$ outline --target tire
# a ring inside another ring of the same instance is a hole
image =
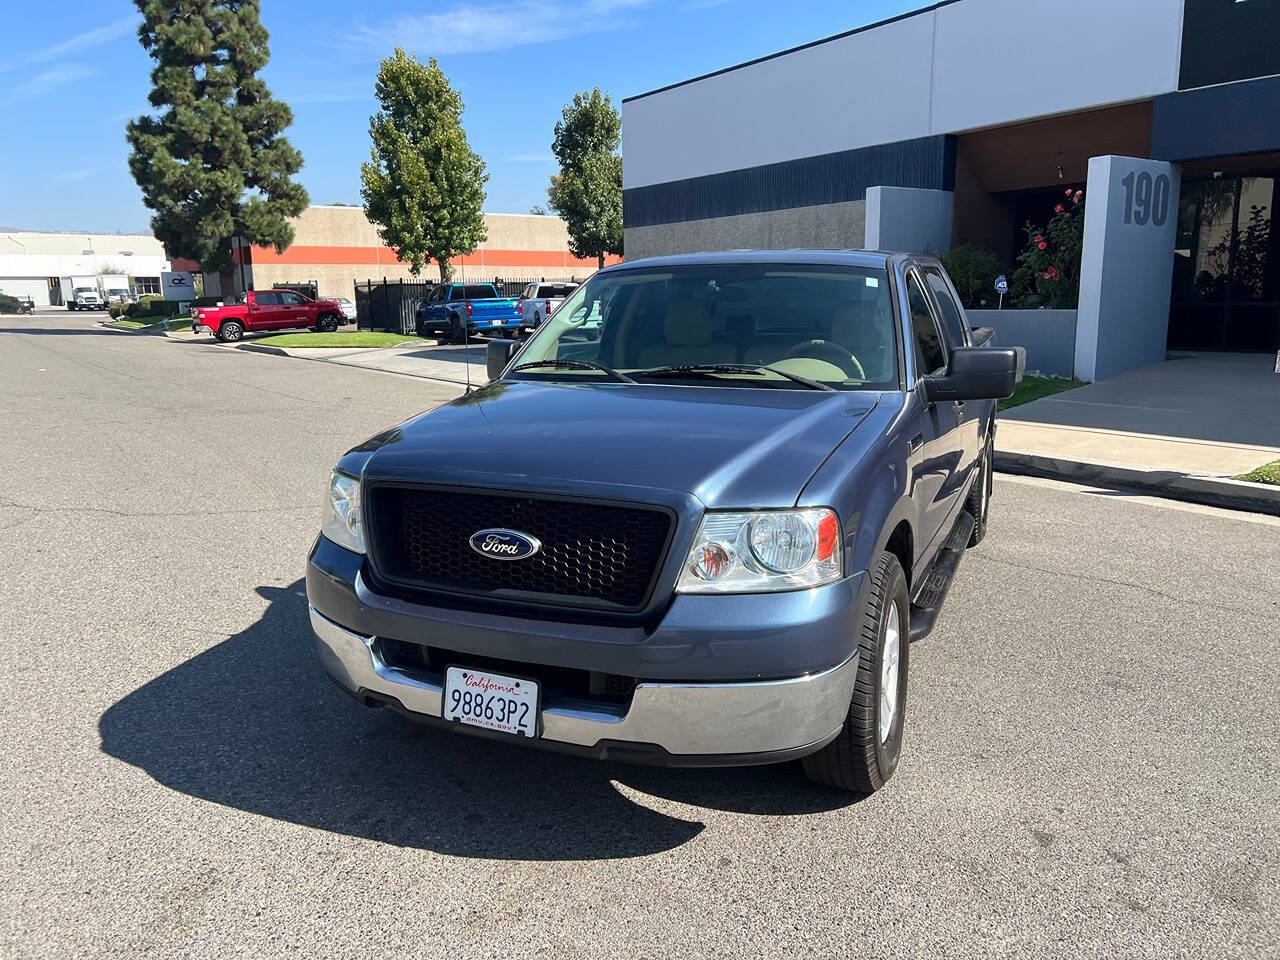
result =
[[[542,320],[541,316],[539,312],[535,311],[533,326],[536,330],[541,324]]]
[[[74,312],[76,310],[76,306],[74,304],[68,303],[66,308],[70,311]]]
[[[832,742],[802,760],[804,770],[813,781],[828,787],[865,795],[880,789],[893,775],[901,755],[906,701],[909,646],[909,603],[905,576],[895,554],[882,552],[873,565],[867,603],[862,615],[858,641],[858,669],[849,711],[840,732]],[[886,651],[892,659],[896,649],[896,664],[886,665]],[[888,718],[887,729],[881,734],[881,719]],[[896,636],[891,631],[896,618]],[[894,694],[885,696],[885,686]]]
[[[992,488],[993,441],[990,432],[979,463],[978,474],[971,488],[965,507],[975,519],[975,524],[967,546],[972,547],[982,542],[986,535],[989,516],[989,507]]]
[[[317,328],[318,332],[327,333],[332,333],[337,331],[338,325],[338,320],[336,316],[330,314],[319,317],[317,324]]]
[[[216,338],[222,342],[232,342],[239,341],[243,335],[243,326],[239,321],[233,320],[226,320],[221,323],[216,334]]]
[[[457,345],[464,344],[468,341],[468,336],[463,325],[455,314],[451,319],[450,334],[447,342]]]

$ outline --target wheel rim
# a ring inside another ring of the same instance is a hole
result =
[[[881,744],[887,743],[898,711],[898,690],[900,651],[900,620],[897,602],[891,602],[886,618],[885,637],[883,647],[881,671],[881,689],[879,701],[878,731]]]

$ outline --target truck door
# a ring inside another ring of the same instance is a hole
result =
[[[968,346],[971,340],[966,319],[951,286],[938,267],[926,264],[921,267],[921,272],[932,296],[948,345],[948,352],[958,347]],[[981,421],[992,413],[993,401],[956,402],[958,425],[963,450],[959,480],[961,488],[967,490],[980,457],[983,436]]]
[[[918,540],[922,548],[918,554],[918,569],[930,563],[949,532],[963,487],[961,472],[964,446],[960,430],[957,404],[951,401],[931,403],[926,399],[921,377],[945,374],[948,366],[947,342],[919,269],[913,266],[906,269],[905,280],[911,329],[908,349],[913,351],[915,374],[913,405],[918,412],[909,443],[916,448],[909,459],[913,501],[916,507]]]
[[[315,321],[306,299],[296,292],[284,291],[278,294],[281,302],[280,327],[307,327],[313,325]]]

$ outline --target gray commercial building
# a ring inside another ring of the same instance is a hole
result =
[[[1272,351],[1280,347],[1280,235],[1271,229],[1280,159],[1280,3],[1270,0],[1079,0],[1068,4],[1007,0],[947,0],[921,10],[623,100],[625,244],[628,259],[659,253],[747,247],[872,247],[939,251],[963,242],[986,248],[1011,265],[1025,242],[1023,224],[1044,221],[1069,186],[1086,190],[1085,251],[1076,350],[1077,371],[1092,379],[1157,358],[1168,348]]]

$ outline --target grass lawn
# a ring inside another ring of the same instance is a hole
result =
[[[1275,485],[1280,485],[1280,459],[1259,467],[1252,471],[1235,477],[1234,479],[1244,481]]]
[[[408,342],[422,342],[421,338],[386,332],[365,331],[357,332],[312,333],[308,332],[283,334],[251,340],[252,343],[285,348],[372,348],[387,347]]]
[[[1058,393],[1085,385],[1084,381],[1073,379],[1064,379],[1026,375],[1017,385],[1014,393],[1009,399],[1003,399],[998,402],[998,409],[1003,410]]]

